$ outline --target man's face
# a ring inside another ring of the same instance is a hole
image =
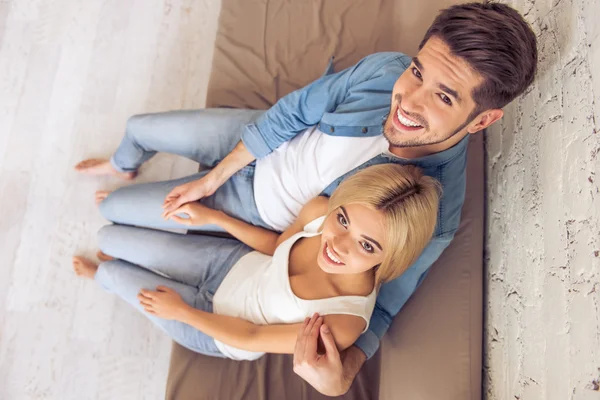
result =
[[[394,85],[390,112],[384,124],[383,134],[393,147],[409,147],[430,145],[444,142],[458,135],[462,138],[467,134],[471,121],[467,120],[476,107],[471,92],[482,83],[483,79],[464,61],[451,55],[448,46],[441,40],[433,36],[427,42],[404,73],[400,77]]]

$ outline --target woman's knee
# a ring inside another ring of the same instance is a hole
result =
[[[105,219],[115,223],[123,223],[127,224],[133,218],[142,214],[152,200],[152,193],[145,193],[144,189],[139,190],[138,185],[133,185],[120,188],[112,192],[103,200],[99,203],[98,207],[101,214]]]
[[[117,218],[119,202],[117,200],[118,197],[117,190],[112,192],[105,198],[99,203],[98,207],[101,214],[104,218],[112,222],[114,222]]]
[[[118,242],[118,226],[113,224],[107,225],[102,227],[98,232],[97,236],[98,240],[98,246],[100,250],[106,254],[113,253],[112,244]]]

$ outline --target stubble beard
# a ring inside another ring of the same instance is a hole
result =
[[[401,148],[405,148],[425,146],[438,144],[446,141],[458,134],[468,125],[473,121],[470,118],[448,135],[442,135],[432,134],[428,127],[424,129],[424,132],[417,138],[402,141],[395,138],[397,136],[403,135],[403,133],[399,133],[393,126],[392,121],[393,116],[390,111],[383,119],[381,132],[389,143],[390,147]]]

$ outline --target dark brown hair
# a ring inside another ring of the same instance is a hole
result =
[[[439,38],[448,45],[452,54],[464,60],[478,73],[483,77],[484,82],[473,90],[472,94],[476,107],[470,119],[485,110],[503,107],[525,91],[534,79],[538,60],[536,38],[530,26],[517,11],[506,5],[486,1],[482,3],[471,3],[453,6],[441,11],[427,32],[419,47],[420,50],[431,37]]]

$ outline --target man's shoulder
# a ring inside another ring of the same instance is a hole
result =
[[[403,53],[399,52],[380,52],[376,53],[373,53],[365,57],[361,60],[370,63],[375,63],[382,64],[397,65],[406,68],[409,66],[412,61],[411,57]]]
[[[358,62],[356,67],[357,71],[362,71],[370,75],[391,73],[396,74],[401,73],[406,70],[412,61],[412,58],[403,53],[397,52],[380,52],[368,55]]]

